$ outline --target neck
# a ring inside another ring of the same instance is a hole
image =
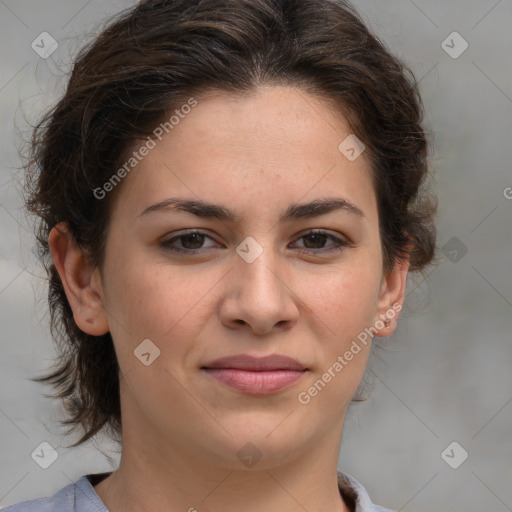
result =
[[[121,393],[123,414],[122,453],[119,468],[93,488],[111,512],[139,512],[147,509],[153,512],[185,511],[192,512],[237,512],[241,510],[252,512],[275,510],[282,512],[350,512],[339,491],[337,479],[337,464],[346,406],[319,427],[298,429],[293,422],[281,421],[278,426],[270,413],[260,413],[258,423],[250,416],[237,414],[234,419],[208,423],[208,418],[190,423],[191,414],[178,403],[174,404],[176,410],[185,412],[157,425],[148,419],[137,403]],[[229,424],[230,428],[219,428]]]
[[[110,512],[132,512],[146,510],[157,512],[180,510],[191,512],[221,512],[278,510],[282,512],[326,511],[333,512],[350,512],[340,493],[337,481],[337,458],[340,440],[334,447],[331,438],[328,434],[315,448],[314,453],[305,453],[280,466],[274,461],[258,469],[259,463],[249,469],[234,469],[213,464],[208,460],[194,458],[189,451],[182,451],[179,446],[171,446],[166,448],[141,436],[123,438],[123,450],[119,468],[94,488]]]

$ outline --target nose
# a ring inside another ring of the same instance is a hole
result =
[[[230,283],[220,309],[221,322],[225,326],[232,329],[247,329],[254,335],[262,336],[277,330],[288,330],[298,321],[299,309],[297,305],[300,301],[292,283],[291,275],[284,262],[280,262],[270,249],[264,248],[261,254],[254,261],[249,262],[236,255],[235,266],[229,276]]]

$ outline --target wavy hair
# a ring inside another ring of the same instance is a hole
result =
[[[58,362],[51,374],[33,380],[52,382],[69,416],[63,423],[85,431],[74,447],[88,440],[105,427],[114,436],[121,436],[121,417],[118,364],[111,335],[93,336],[78,329],[58,274],[49,254],[48,237],[53,226],[65,220],[73,236],[92,264],[101,268],[113,201],[120,187],[101,201],[94,197],[93,190],[103,185],[123,163],[126,152],[137,139],[150,135],[162,118],[192,96],[216,90],[241,95],[267,84],[290,85],[330,101],[346,119],[351,130],[366,146],[377,198],[384,271],[389,272],[398,258],[408,257],[411,271],[421,271],[435,258],[435,197],[423,187],[429,174],[427,136],[422,126],[423,107],[418,85],[411,70],[372,33],[350,2],[339,0],[146,0],[112,18],[97,37],[77,54],[64,95],[34,128],[27,168],[27,209],[38,217],[36,232],[40,257],[48,274],[51,332],[58,349]]]

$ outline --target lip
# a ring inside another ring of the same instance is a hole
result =
[[[297,371],[302,371],[307,369],[303,364],[287,356],[274,354],[263,357],[256,357],[245,354],[241,354],[217,359],[205,365],[202,368],[213,368],[236,369],[252,371],[292,370]]]
[[[303,364],[289,357],[281,355],[272,355],[259,358],[243,354],[218,359],[205,365],[201,369],[214,378],[229,387],[248,394],[257,395],[265,395],[286,389],[294,385],[303,375],[308,370]]]

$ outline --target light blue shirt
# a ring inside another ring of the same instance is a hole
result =
[[[73,483],[68,485],[49,497],[34,499],[21,502],[2,509],[3,512],[109,512],[105,505],[95,491],[89,479],[90,475],[83,475]],[[355,504],[355,512],[394,512],[387,509],[373,504],[366,490],[356,479],[349,475],[338,471],[338,483],[340,492],[348,505],[353,497]],[[105,473],[105,477],[111,473]]]

